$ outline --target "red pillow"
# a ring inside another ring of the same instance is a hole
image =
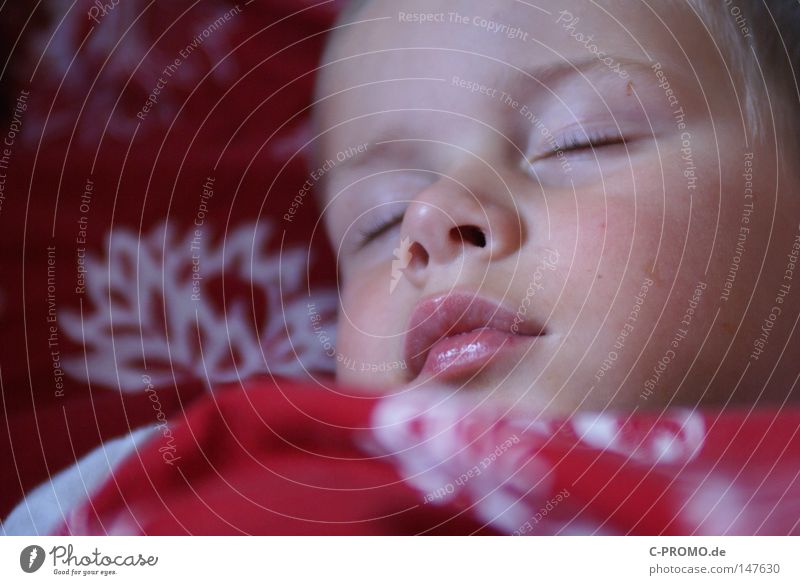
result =
[[[308,110],[317,60],[337,3],[284,0],[246,4],[231,1],[154,3],[130,0],[100,11],[94,2],[83,0],[74,5],[52,1],[38,6],[34,17],[6,20],[2,37],[20,38],[10,59],[15,86],[5,86],[13,117],[0,129],[6,150],[0,149],[0,237],[2,272],[0,287],[0,366],[4,427],[0,432],[1,516],[29,489],[108,438],[142,425],[157,424],[152,406],[154,395],[166,416],[215,385],[267,372],[287,376],[331,373],[333,365],[318,337],[320,326],[331,332],[336,303],[335,265],[317,224],[317,210],[310,195],[303,199],[290,223],[283,218],[308,177],[302,148],[309,139]],[[309,316],[310,305],[325,319],[316,329]]]

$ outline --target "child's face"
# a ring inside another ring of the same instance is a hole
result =
[[[337,356],[339,381],[374,388],[439,386],[554,413],[583,409],[623,408],[785,398],[797,374],[795,325],[800,287],[791,257],[799,233],[797,180],[779,165],[770,128],[761,142],[745,136],[743,88],[728,77],[729,46],[718,48],[689,9],[630,2],[541,1],[536,8],[523,3],[374,0],[357,19],[375,19],[340,31],[331,59],[345,59],[325,69],[318,96],[319,162],[334,161],[324,172],[324,220],[337,249],[341,278]],[[782,303],[781,284],[791,289]]]

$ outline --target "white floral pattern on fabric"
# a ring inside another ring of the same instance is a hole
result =
[[[630,416],[589,413],[578,413],[571,418],[572,427],[582,442],[596,449],[610,451],[630,457],[639,462],[653,464],[665,464],[684,463],[693,460],[703,446],[706,433],[703,417],[694,411],[686,409],[673,409],[664,413],[657,425],[648,432],[643,433],[635,425],[628,422]]]
[[[522,441],[523,433],[540,435],[545,440],[551,427],[499,417],[488,427],[485,419],[471,420],[465,403],[447,398],[440,393],[426,393],[400,394],[383,400],[376,408],[373,420],[373,437],[377,445],[364,445],[367,450],[389,455],[393,459],[405,481],[424,494],[424,503],[435,505],[461,497],[467,500],[477,518],[506,532],[512,531],[531,516],[529,500],[545,500],[552,490],[552,477],[548,475],[550,467],[544,460],[530,456],[529,446]]]
[[[441,504],[461,498],[478,519],[505,533],[517,533],[532,518],[539,518],[535,530],[542,534],[579,533],[615,534],[614,527],[586,515],[569,516],[584,506],[573,497],[569,504],[551,514],[553,497],[560,499],[553,464],[538,452],[558,435],[580,448],[617,454],[637,463],[649,466],[686,464],[696,457],[704,445],[706,430],[703,416],[695,411],[680,409],[667,412],[655,423],[620,415],[581,413],[566,421],[523,418],[483,409],[476,416],[470,403],[437,392],[402,393],[382,400],[374,411],[372,437],[363,447],[369,452],[389,457],[396,465],[402,478],[422,494],[424,505]]]
[[[65,371],[74,378],[130,392],[143,392],[142,376],[146,371],[155,386],[194,379],[211,385],[235,381],[259,373],[289,376],[303,375],[304,371],[331,373],[335,365],[315,337],[306,307],[312,302],[324,319],[334,320],[337,298],[333,289],[316,290],[308,297],[304,284],[308,251],[299,246],[289,247],[278,253],[265,252],[275,227],[268,220],[259,223],[243,224],[229,231],[223,240],[213,242],[207,226],[199,242],[193,242],[194,230],[188,230],[182,238],[175,237],[164,223],[140,237],[133,231],[121,227],[107,237],[107,259],[86,255],[86,299],[80,311],[64,310],[58,317],[67,336],[85,347],[86,355],[81,351],[64,358]],[[226,291],[231,282],[247,293],[223,300],[204,290],[202,283],[224,279]],[[253,299],[266,304],[264,323],[254,324]],[[193,255],[197,257],[201,286],[192,281]]]

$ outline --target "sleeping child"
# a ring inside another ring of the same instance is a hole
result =
[[[308,329],[291,317],[267,321],[299,333],[263,353],[269,375],[228,385],[186,383],[173,374],[159,387],[146,363],[131,392],[98,394],[90,384],[55,409],[38,402],[42,387],[29,414],[9,418],[8,451],[7,493],[26,495],[0,525],[7,534],[533,534],[772,535],[800,533],[800,413],[795,386],[800,375],[800,176],[796,65],[800,59],[800,4],[793,0],[358,0],[349,2],[330,32],[316,80],[308,179],[283,217],[290,224],[311,189],[337,259],[339,282],[338,328],[335,343],[324,330],[328,304],[309,305],[310,326],[337,368],[337,391],[306,380],[286,380],[277,358]],[[260,52],[280,58],[331,13],[322,3],[286,35],[270,35]],[[292,168],[283,156],[296,139],[295,125],[282,126],[264,176]],[[306,61],[290,59],[268,69],[274,87],[296,87],[287,81]],[[177,265],[156,254],[135,273],[150,281]],[[296,8],[294,2],[261,3],[265,19]],[[223,346],[243,330],[236,323],[211,330]],[[284,279],[271,257],[250,267]],[[288,259],[295,286],[302,265],[296,250]],[[268,240],[244,238],[238,248],[252,251]],[[138,250],[135,232],[123,232],[125,249]],[[268,313],[278,303],[268,274]],[[261,145],[236,141],[239,154]],[[204,372],[208,351],[195,356]],[[244,257],[232,269],[244,277]]]
[[[643,2],[414,0],[351,2],[332,31],[320,69],[314,105],[313,168],[326,168],[318,184],[319,208],[338,261],[340,299],[336,351],[338,381],[380,391],[421,392],[433,388],[530,412],[567,415],[577,410],[660,409],[674,405],[780,404],[795,397],[800,339],[796,331],[800,305],[800,170],[797,139],[797,82],[793,72],[800,53],[800,22],[797,2],[752,0]]]

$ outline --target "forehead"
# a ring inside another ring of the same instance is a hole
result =
[[[684,3],[662,1],[652,6],[639,0],[590,1],[586,0],[487,1],[463,0],[371,0],[354,16],[354,22],[345,24],[337,31],[320,74],[318,97],[326,98],[319,109],[345,111],[368,108],[375,99],[401,102],[419,86],[404,84],[399,80],[446,79],[454,75],[488,84],[498,85],[519,70],[534,70],[556,63],[569,63],[589,59],[599,63],[619,57],[650,63],[660,61],[668,68],[694,73],[702,71],[710,61],[720,65],[720,39],[712,39],[697,15]],[[426,90],[428,99],[434,97],[435,91]]]
[[[345,87],[354,79],[373,76],[380,67],[393,74],[429,72],[443,74],[452,66],[465,62],[476,68],[495,66],[525,67],[529,65],[618,52],[650,61],[652,49],[670,49],[678,55],[689,51],[693,60],[701,55],[696,46],[707,36],[697,16],[683,3],[662,1],[653,7],[638,0],[593,1],[585,0],[492,1],[458,0],[419,1],[371,0],[354,16],[354,22],[345,24],[336,32],[334,45],[323,73],[326,89],[334,91]],[[713,42],[704,46],[714,52]]]

